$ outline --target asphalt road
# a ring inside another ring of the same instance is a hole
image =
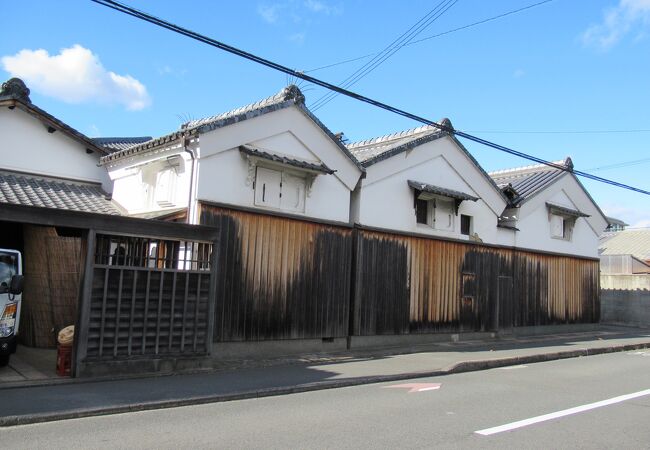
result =
[[[650,443],[650,351],[636,351],[572,359],[394,383],[375,384],[265,398],[28,425],[0,429],[2,449],[47,448],[73,449],[78,448],[347,448],[533,448],[544,449],[559,448],[648,449]],[[408,388],[387,388],[392,385],[418,383],[413,392]],[[506,425],[509,431],[493,428]]]

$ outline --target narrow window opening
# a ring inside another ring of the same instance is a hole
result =
[[[471,232],[471,227],[472,217],[468,215],[465,215],[461,214],[461,234],[470,236]]]
[[[416,202],[416,219],[417,223],[422,224],[428,224],[428,214],[429,202],[425,200],[417,199]]]

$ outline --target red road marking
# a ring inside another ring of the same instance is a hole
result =
[[[441,387],[441,383],[407,383],[405,384],[401,384],[388,386],[384,386],[384,388],[400,388],[409,389],[408,393],[421,392],[425,391],[436,390]]]

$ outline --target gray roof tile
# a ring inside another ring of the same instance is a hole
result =
[[[118,151],[125,150],[132,147],[149,141],[153,139],[151,136],[144,136],[140,137],[111,137],[93,138],[92,140],[98,145],[106,150],[110,153],[113,153]]]
[[[347,144],[348,150],[365,166],[367,166],[396,154],[405,149],[410,144],[423,138],[429,137],[428,141],[443,136],[445,133],[434,127],[429,125],[425,125],[419,127],[391,134],[357,142]]]
[[[20,205],[71,210],[113,215],[121,215],[120,211],[98,184],[86,183],[41,176],[8,171],[0,171],[0,203],[6,203]]]
[[[541,164],[502,170],[492,172],[488,173],[500,189],[512,188],[516,192],[516,196],[510,200],[513,206],[519,206],[531,197],[545,189],[573,168],[573,163],[568,156],[565,160],[552,162],[556,167],[549,166]]]
[[[305,97],[297,86],[291,85],[284,88],[277,94],[254,103],[220,114],[187,122],[180,126],[180,130],[116,152],[101,158],[101,164],[109,164],[124,157],[129,157],[139,153],[148,151],[168,143],[174,142],[183,137],[191,137],[268,113],[292,106],[296,106],[302,111],[333,140],[344,154],[364,173],[364,169],[358,161],[324,124],[305,107]]]

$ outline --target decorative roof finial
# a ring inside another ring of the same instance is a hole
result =
[[[453,133],[454,129],[454,128],[449,118],[443,118],[439,123],[439,125],[443,127],[443,131],[450,133]]]
[[[300,89],[294,83],[284,88],[284,100],[292,100],[299,104],[304,104],[305,98]]]
[[[32,103],[29,97],[30,91],[22,80],[14,77],[10,79],[2,84],[2,89],[0,92],[0,97],[9,97],[29,103]]]

